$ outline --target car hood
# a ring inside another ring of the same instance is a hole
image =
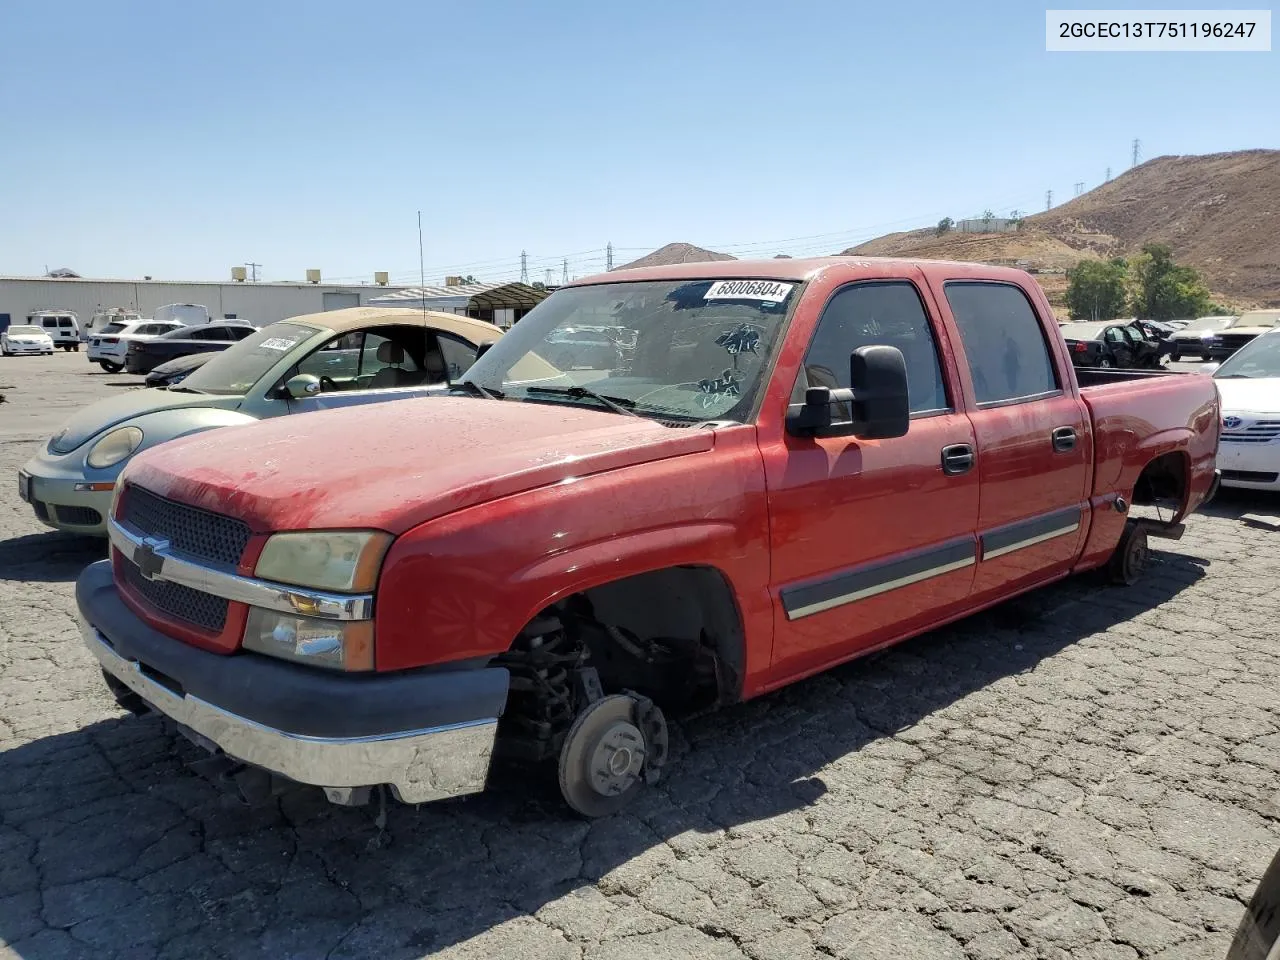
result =
[[[651,420],[563,405],[453,397],[406,399],[374,408],[354,407],[277,419],[178,440],[147,451],[131,462],[121,478],[168,498],[243,519],[258,534],[283,530],[375,528],[398,534],[431,519],[484,502],[605,471],[708,450],[715,444],[713,430],[665,427]]]
[[[1271,413],[1280,413],[1280,378],[1216,378],[1214,381],[1218,389],[1223,412]]]
[[[108,428],[139,416],[164,410],[186,407],[216,407],[229,409],[238,406],[243,397],[162,391],[151,389],[136,389],[93,403],[72,415],[49,441],[49,451],[58,454],[67,454]]]

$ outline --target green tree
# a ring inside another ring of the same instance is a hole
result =
[[[1066,302],[1071,320],[1109,320],[1115,318],[1124,311],[1127,298],[1126,273],[1123,261],[1102,262],[1085,260],[1078,263],[1067,271],[1068,287],[1066,294]]]
[[[937,236],[941,236],[951,230],[955,224],[951,217],[943,217],[938,223],[935,231]]]
[[[993,211],[990,209],[985,209],[982,215],[982,219],[984,226],[984,230],[989,231],[991,223],[995,216]]]
[[[1206,315],[1211,305],[1210,294],[1199,274],[1192,268],[1175,264],[1171,249],[1164,244],[1149,244],[1144,246],[1142,252],[1130,262],[1128,272],[1131,303],[1135,316],[1143,319],[1158,320],[1176,319]]]

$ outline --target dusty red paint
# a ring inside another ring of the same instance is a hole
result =
[[[1023,271],[953,262],[835,259],[691,264],[608,274],[607,281],[753,277],[804,282],[755,423],[712,430],[676,429],[604,412],[461,398],[435,398],[317,413],[197,436],[150,450],[127,468],[125,479],[169,497],[246,519],[257,534],[297,529],[378,528],[398,534],[385,562],[376,597],[376,667],[391,670],[500,653],[538,610],[570,593],[648,570],[685,564],[712,567],[721,572],[737,603],[746,641],[743,696],[751,696],[962,616],[1034,586],[1106,562],[1125,521],[1110,505],[1117,495],[1128,497],[1143,466],[1170,451],[1186,457],[1193,478],[1182,514],[1197,508],[1212,483],[1218,429],[1216,391],[1204,376],[1165,377],[1079,391],[1070,359],[1040,287]],[[847,282],[893,277],[916,282],[931,315],[954,412],[915,421],[906,437],[882,441],[792,438],[783,430],[787,406],[809,340],[828,296]],[[1030,297],[1046,330],[1063,391],[1050,399],[979,410],[961,341],[941,285],[956,278],[1015,283]],[[1079,532],[802,619],[787,620],[779,600],[782,588],[1074,505],[1084,508]],[[979,465],[967,475],[946,478],[939,469],[939,449],[957,441],[976,445]],[[1051,428],[1070,424],[1080,436],[1075,452],[1054,455],[1047,441]]]

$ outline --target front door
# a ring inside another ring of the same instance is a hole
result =
[[[901,348],[907,363],[912,420],[906,436],[885,440],[784,437],[763,448],[771,518],[772,585],[775,613],[774,678],[777,682],[824,667],[923,628],[960,609],[969,597],[974,572],[979,493],[972,427],[957,398],[948,395],[937,348],[936,328],[920,296],[918,271],[911,269],[902,280],[854,283],[837,290],[825,306],[791,399],[799,403],[807,386],[849,387],[849,357],[861,345],[887,344]]]
[[[978,519],[981,559],[974,582],[974,604],[1068,571],[1086,531],[1092,436],[1085,406],[1060,382],[1042,323],[1025,292],[1015,284],[980,281],[946,281],[942,292],[958,333],[975,405],[970,414],[976,435],[982,495]]]

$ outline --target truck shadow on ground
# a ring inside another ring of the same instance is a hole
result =
[[[86,566],[107,556],[107,542],[105,538],[81,536],[52,530],[46,533],[30,534],[0,541],[0,580],[39,582],[73,582]]]
[[[477,797],[414,808],[389,804],[384,828],[377,823],[378,808],[330,808],[318,790],[295,788],[259,807],[247,807],[185,766],[203,755],[150,719],[113,719],[17,746],[0,757],[0,937],[27,960],[49,956],[248,957],[419,957],[487,933],[499,938],[475,954],[530,953],[552,930],[500,926],[534,914],[587,940],[645,931],[655,918],[644,910],[608,905],[597,891],[637,894],[655,877],[722,840],[726,830],[767,837],[770,819],[795,815],[840,822],[840,805],[870,802],[846,785],[833,787],[822,779],[828,765],[904,729],[1002,678],[1024,673],[1076,642],[1171,599],[1202,576],[1204,560],[1159,551],[1145,578],[1132,589],[1105,589],[1091,576],[1054,585],[952,626],[753,702],[679,724],[667,776],[623,814],[590,823],[569,818],[554,789],[554,773],[527,779],[505,771],[498,789]]]

